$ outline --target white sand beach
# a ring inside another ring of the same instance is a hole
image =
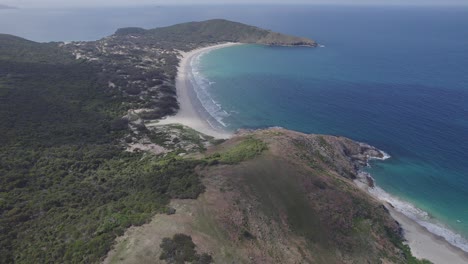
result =
[[[213,50],[242,44],[236,43],[224,43],[198,49],[188,52],[183,52],[181,60],[178,68],[178,72],[176,82],[177,97],[179,102],[180,108],[176,115],[170,116],[155,123],[147,124],[150,126],[173,124],[181,124],[192,128],[197,131],[215,138],[226,139],[232,136],[232,134],[219,128],[216,128],[210,125],[209,119],[213,119],[202,106],[197,97],[189,77],[191,73],[191,63],[192,59],[204,52],[208,52]]]
[[[414,256],[421,259],[425,259],[429,260],[435,264],[464,264],[468,263],[468,253],[450,244],[443,238],[430,233],[427,229],[401,213],[397,211],[389,205],[387,203],[386,206],[389,210],[393,218],[400,223],[404,231],[404,235],[411,250]]]
[[[404,232],[404,236],[407,244],[411,249],[412,254],[419,259],[426,259],[435,264],[468,264],[468,253],[453,245],[448,242],[442,237],[440,237],[432,233],[412,219],[408,217],[394,208],[393,205],[384,198],[376,195],[368,185],[366,178],[359,177],[358,179],[354,181],[358,187],[367,192],[383,204],[389,211],[393,219],[395,219],[401,226]]]
[[[193,86],[189,78],[192,71],[191,66],[192,59],[204,52],[240,44],[236,43],[224,43],[181,53],[183,54],[178,69],[178,74],[176,80],[176,85],[178,100],[180,105],[180,109],[177,114],[158,121],[157,123],[147,124],[151,126],[174,124],[181,124],[192,128],[204,134],[218,138],[226,139],[232,136],[232,133],[213,127],[208,120],[213,119],[205,110],[198,99]],[[403,214],[397,211],[389,204],[385,201],[381,200],[389,210],[393,218],[400,223],[404,231],[405,236],[414,256],[421,258],[427,259],[436,264],[464,264],[468,263],[468,253],[450,244],[446,240],[431,233],[425,228]],[[368,187],[356,182],[362,188],[367,190]]]

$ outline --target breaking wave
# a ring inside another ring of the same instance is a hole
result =
[[[393,206],[395,210],[403,214],[416,222],[420,225],[424,227],[430,232],[438,236],[443,237],[446,241],[455,246],[461,249],[466,252],[468,252],[468,241],[459,234],[456,233],[432,217],[425,211],[408,202],[404,201],[403,200],[388,193],[381,188],[376,185],[373,188],[369,187],[367,188],[369,193],[380,200],[388,203]],[[369,173],[361,171],[360,174],[361,174],[360,178],[372,177]]]
[[[191,59],[190,64],[191,69],[191,73],[189,73],[189,80],[192,84],[194,90],[197,97],[205,111],[218,123],[223,127],[227,127],[227,124],[223,120],[230,115],[222,107],[211,95],[208,90],[214,83],[201,74],[200,69],[200,65],[201,57],[205,55],[211,51],[206,51],[198,54]],[[207,120],[210,125],[215,128],[219,126],[216,125],[211,122],[213,121]]]

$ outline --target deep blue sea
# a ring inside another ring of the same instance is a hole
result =
[[[377,181],[380,196],[385,196],[402,211],[435,233],[443,236],[452,243],[468,251],[468,127],[468,7],[355,7],[333,6],[201,6],[195,7],[156,7],[134,8],[55,10],[40,9],[0,10],[0,32],[14,34],[40,41],[92,40],[111,34],[116,28],[126,26],[158,27],[180,22],[213,18],[227,18],[286,33],[310,37],[324,46],[320,48],[292,48],[245,45],[216,50],[202,56],[192,63],[201,84],[197,89],[207,91],[210,96],[205,103],[216,102],[215,106],[210,108],[211,114],[226,125],[226,130],[279,126],[304,132],[341,135],[376,146],[391,155],[391,160],[373,162],[368,170]]]

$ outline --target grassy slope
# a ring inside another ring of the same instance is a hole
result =
[[[227,171],[232,186],[241,193],[240,197],[247,197],[245,201],[239,203],[240,210],[247,210],[244,220],[238,229],[241,237],[244,227],[253,238],[268,238],[255,244],[259,251],[265,251],[269,244],[278,239],[284,243],[297,246],[302,255],[296,259],[321,263],[336,263],[348,261],[355,263],[378,263],[385,260],[397,263],[419,263],[411,254],[407,247],[403,245],[398,226],[381,204],[376,202],[352,183],[349,171],[354,166],[345,154],[354,148],[358,148],[358,144],[343,138],[325,137],[312,135],[308,136],[283,130],[269,130],[258,132],[243,138],[241,142],[221,154],[221,161],[225,155],[232,161],[232,153],[241,153],[236,156],[242,158],[248,156],[251,160],[232,167],[224,167],[222,171]],[[276,223],[280,228],[288,231],[278,232],[279,237],[267,237],[262,231],[267,233],[272,223]],[[279,246],[270,256],[274,259],[288,262],[288,256]],[[259,140],[267,143],[268,151],[254,159],[251,159],[258,150]],[[305,239],[303,244],[290,243],[295,236]],[[220,221],[221,226],[229,222]],[[254,212],[246,209],[254,207]]]
[[[348,259],[359,262],[369,261],[375,263],[386,255],[395,257],[389,251],[376,249],[377,236],[380,244],[384,242],[390,238],[384,233],[386,228],[390,230],[395,228],[388,215],[385,220],[384,210],[368,199],[349,182],[342,180],[342,176],[336,175],[334,168],[312,168],[306,163],[293,156],[302,152],[294,146],[290,146],[293,138],[260,134],[260,138],[269,140],[270,152],[233,170],[240,179],[244,194],[259,202],[258,209],[273,221],[280,223],[286,221],[286,226],[295,235],[305,238],[306,243],[302,245],[302,251],[308,251],[315,262],[328,263]],[[308,159],[314,159],[318,156],[307,156]],[[255,237],[255,230],[251,231]],[[337,185],[334,181],[341,182]]]
[[[352,151],[359,145],[344,138],[300,134],[284,130],[266,130],[236,137],[208,151],[206,167],[199,168],[206,191],[198,200],[188,202],[177,200],[170,205],[177,209],[176,214],[168,216],[156,216],[151,223],[126,233],[107,260],[111,263],[145,263],[153,260],[144,256],[156,256],[161,253],[157,247],[163,237],[170,237],[177,233],[184,233],[191,236],[200,251],[211,253],[216,263],[382,263],[424,263],[415,259],[403,244],[398,226],[383,207],[354,185],[350,174],[344,173],[354,166],[343,153]]]

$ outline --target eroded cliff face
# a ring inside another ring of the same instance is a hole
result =
[[[401,248],[402,239],[398,223],[393,220],[383,206],[352,184],[359,170],[371,156],[382,157],[382,153],[371,146],[340,137],[320,135],[309,135],[277,128],[257,131],[241,131],[231,139],[194,158],[207,160],[206,165],[198,167],[198,171],[207,190],[196,200],[172,200],[171,205],[176,211],[171,215],[156,215],[150,224],[128,230],[125,235],[118,240],[114,250],[109,253],[106,262],[132,263],[157,262],[161,253],[160,243],[164,237],[171,237],[179,232],[192,237],[198,251],[210,254],[215,263],[406,263],[405,254]]]

